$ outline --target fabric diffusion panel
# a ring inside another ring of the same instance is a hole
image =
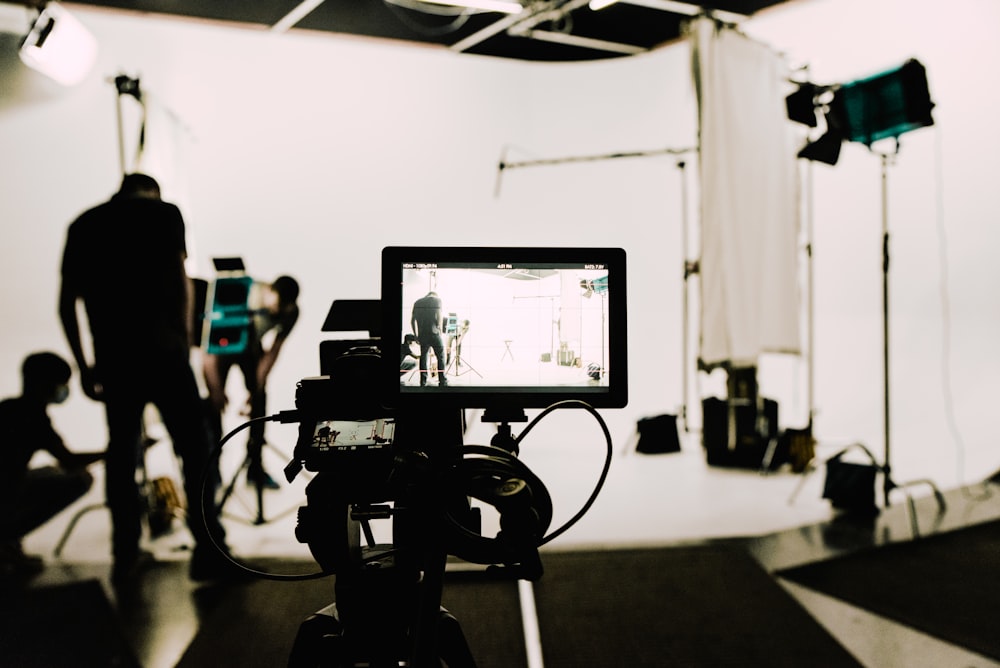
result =
[[[761,352],[799,353],[798,217],[795,152],[791,125],[786,117],[784,101],[788,71],[780,56],[768,47],[706,17],[692,23],[693,75],[698,96],[700,120],[701,244],[701,309],[700,358],[707,365],[755,366]]]

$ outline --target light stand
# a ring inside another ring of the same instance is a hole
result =
[[[126,162],[125,151],[124,125],[122,105],[122,97],[131,96],[139,103],[142,109],[142,118],[136,161],[138,162],[144,147],[146,115],[146,108],[139,79],[120,74],[113,79],[117,92],[116,103],[116,113],[120,168],[123,176],[128,173],[128,167]]]
[[[680,415],[685,434],[690,431],[687,412],[689,403],[689,370],[690,331],[689,314],[690,306],[689,287],[688,283],[691,276],[700,272],[700,266],[697,259],[692,260],[688,258],[689,247],[688,194],[686,164],[685,159],[679,159],[676,164],[680,173],[681,207],[681,252],[683,267],[682,307],[682,352],[681,356],[682,400]]]
[[[881,158],[882,286],[884,464],[878,468],[884,475],[884,504],[888,508],[890,491],[918,484],[928,484],[934,492],[940,511],[944,510],[944,500],[934,483],[928,480],[920,480],[900,485],[891,480],[891,449],[889,366],[889,241],[888,218],[888,168],[899,151],[899,136],[907,132],[935,124],[930,113],[934,106],[929,94],[925,69],[919,61],[911,59],[899,66],[875,75],[847,83],[820,87],[807,82],[786,99],[789,119],[817,128],[816,113],[822,112],[826,120],[826,133],[815,141],[808,142],[798,153],[798,157],[835,165],[838,159],[842,140],[862,143]],[[892,138],[895,149],[890,153],[880,153],[871,148],[874,142]],[[916,519],[914,515],[914,529],[916,534]]]
[[[458,325],[458,330],[453,342],[455,351],[452,355],[452,342],[449,342],[446,353],[446,358],[451,357],[446,365],[445,374],[452,373],[455,377],[460,376],[470,372],[474,373],[481,378],[484,377],[467,360],[463,361],[463,358],[460,352],[464,338],[468,331],[469,325],[463,323],[463,325]],[[465,371],[459,371],[459,367],[465,367]]]
[[[899,152],[899,142],[897,137],[894,142],[894,149],[892,153],[878,153],[881,164],[881,218],[882,240],[882,306],[883,334],[883,407],[884,449],[883,484],[884,504],[888,508],[890,492],[894,486],[891,477],[890,452],[891,448],[890,429],[890,411],[889,322],[889,257],[888,200],[888,170],[890,163]]]
[[[874,151],[880,158],[881,168],[881,217],[882,239],[882,271],[883,379],[884,462],[880,469],[883,474],[883,499],[885,507],[890,507],[890,493],[895,489],[901,489],[918,485],[928,485],[932,490],[942,513],[945,509],[945,502],[943,496],[935,484],[929,479],[917,480],[899,484],[891,478],[891,432],[890,371],[889,282],[890,252],[888,214],[888,171],[899,151],[899,140],[896,136],[892,153]],[[912,499],[907,495],[915,534],[916,526],[915,510]]]

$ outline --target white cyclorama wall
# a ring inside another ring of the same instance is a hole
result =
[[[630,405],[604,414],[619,449],[632,434],[638,417],[680,410],[681,389],[682,171],[673,157],[636,158],[508,170],[498,176],[497,161],[693,147],[696,139],[687,45],[677,44],[643,56],[579,65],[522,63],[344,36],[298,33],[275,35],[249,29],[69,7],[98,37],[100,52],[94,73],[77,88],[65,89],[24,68],[16,56],[16,35],[0,35],[0,142],[3,191],[2,308],[7,315],[0,341],[0,387],[6,396],[19,391],[18,365],[26,353],[45,348],[69,355],[56,315],[59,261],[67,225],[79,212],[111,195],[120,179],[114,86],[106,80],[120,73],[139,77],[151,103],[147,170],[162,180],[165,198],[179,204],[187,217],[192,273],[211,278],[211,257],[241,255],[252,275],[265,281],[288,272],[302,283],[302,317],[268,383],[271,411],[293,408],[296,381],[318,373],[322,321],[335,298],[378,298],[379,250],[386,245],[587,245],[624,247],[629,255]],[[944,221],[951,314],[947,377],[964,443],[962,476],[974,480],[1000,466],[992,431],[1000,364],[994,348],[1000,316],[992,291],[1000,282],[1000,267],[993,259],[999,206],[990,187],[999,140],[988,116],[997,105],[997,91],[980,85],[1000,58],[992,30],[1000,11],[987,2],[965,1],[948,10],[962,21],[945,20],[932,8],[902,11],[900,2],[803,2],[760,16],[746,30],[811,64],[813,78],[824,83],[864,76],[914,56],[926,64],[938,126],[907,135],[891,180],[894,465],[901,479],[932,477],[944,486],[956,483],[958,453],[944,411],[939,208]],[[814,166],[817,434],[822,440],[864,442],[881,452],[881,251],[878,159],[859,146],[845,146],[838,166]],[[763,391],[779,400],[785,425],[802,426],[807,406],[802,362],[782,359],[763,363]],[[99,448],[105,436],[101,407],[83,397],[75,381],[69,404],[52,411],[56,425],[74,448]],[[538,441],[570,448],[601,440],[596,426],[583,416],[537,432]],[[137,137],[135,110],[126,110],[129,160]],[[690,211],[695,211],[694,156],[687,157]]]

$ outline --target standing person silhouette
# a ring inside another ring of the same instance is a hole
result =
[[[136,478],[144,410],[149,403],[155,404],[182,464],[183,482],[187,505],[187,523],[195,542],[189,566],[189,576],[196,581],[232,579],[241,573],[212,542],[212,537],[225,549],[214,496],[217,476],[206,477],[215,484],[202,485],[213,448],[190,355],[192,346],[192,286],[185,269],[186,249],[184,220],[177,205],[162,201],[157,181],[144,173],[125,174],[118,192],[105,202],[84,212],[69,226],[62,260],[59,311],[62,325],[80,373],[81,386],[88,397],[104,403],[109,437],[106,459],[106,494],[112,520],[112,582],[117,585],[131,584],[153,557],[140,549],[142,506]],[[77,305],[82,301],[91,337],[93,361],[85,354]]]
[[[438,385],[442,387],[447,386],[447,380],[445,376],[445,362],[443,333],[444,325],[442,306],[442,301],[436,292],[430,291],[427,295],[417,300],[413,305],[411,319],[411,327],[420,345],[420,386],[426,386],[429,366],[429,353],[433,350],[438,368],[437,373]]]

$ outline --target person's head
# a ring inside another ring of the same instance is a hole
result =
[[[131,173],[124,176],[117,195],[123,197],[157,199],[161,198],[160,186],[157,181],[151,176],[141,173]]]
[[[277,296],[277,309],[281,311],[295,304],[299,294],[299,284],[295,279],[286,275],[284,275],[277,278],[271,285],[272,289]]]
[[[60,403],[65,400],[69,392],[69,383],[72,373],[70,365],[59,355],[49,352],[38,352],[27,356],[22,365],[22,377],[23,395],[47,402]]]

